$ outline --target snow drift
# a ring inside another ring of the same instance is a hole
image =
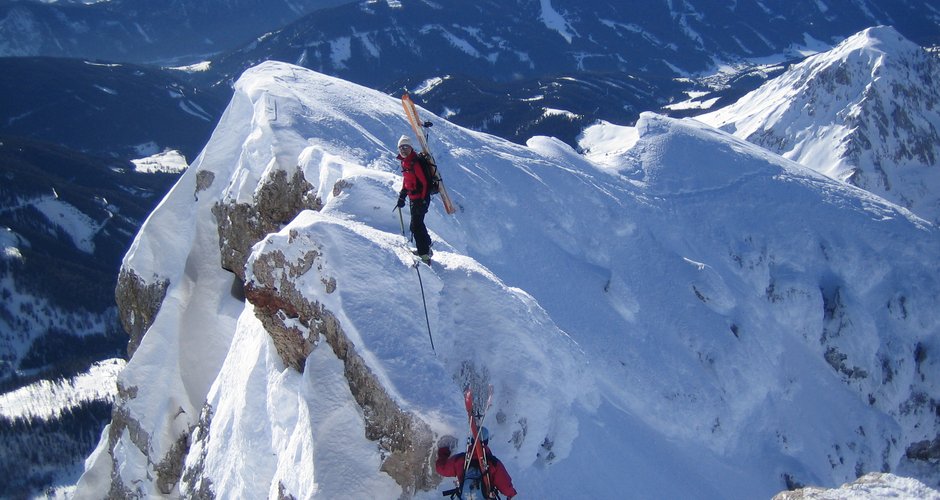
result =
[[[898,469],[909,446],[937,437],[938,361],[938,229],[897,207],[697,122],[644,114],[634,130],[602,124],[584,134],[585,156],[556,140],[538,136],[523,147],[433,118],[431,143],[459,212],[449,217],[436,202],[427,219],[435,244],[435,263],[419,267],[436,351],[430,345],[418,279],[394,202],[400,181],[392,147],[408,127],[396,98],[287,64],[268,62],[247,71],[236,84],[235,96],[204,151],[145,224],[124,262],[118,293],[125,324],[140,337],[134,355],[119,378],[119,406],[77,489],[76,497],[171,495],[194,496],[328,498],[437,498],[450,482],[434,475],[431,462],[438,435],[467,435],[461,388],[495,386],[494,406],[487,420],[493,447],[525,497],[616,497],[626,488],[639,498],[759,498],[796,484],[837,485],[866,471]]]

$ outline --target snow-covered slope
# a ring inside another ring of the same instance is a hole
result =
[[[775,496],[772,500],[862,500],[892,498],[918,500],[940,500],[940,492],[930,488],[917,480],[886,473],[869,473],[852,482],[835,489],[829,489],[814,487],[803,488],[793,491],[783,492]]]
[[[701,124],[645,114],[632,132],[604,124],[585,135],[586,158],[555,139],[538,137],[523,147],[434,118],[432,145],[459,213],[450,217],[435,203],[428,217],[437,260],[419,268],[428,314],[425,322],[421,288],[393,204],[400,181],[391,149],[407,125],[393,97],[290,65],[268,62],[246,72],[236,84],[235,95],[207,147],[145,224],[125,260],[118,292],[123,319],[139,344],[119,380],[119,406],[76,491],[76,498],[163,493],[197,496],[327,498],[437,498],[450,483],[431,472],[432,445],[441,434],[466,435],[461,387],[494,385],[491,447],[507,466],[521,494],[533,498],[615,498],[628,491],[637,498],[766,498],[790,484],[838,485],[865,471],[897,468],[909,446],[937,436],[938,353],[940,231],[877,197],[813,173],[790,161]],[[610,144],[626,135],[633,147]]]
[[[940,222],[940,68],[940,61],[890,27],[869,28],[849,38],[832,50],[809,58],[726,108],[698,117],[701,121],[714,125],[836,179],[845,181],[884,197],[935,223]]]

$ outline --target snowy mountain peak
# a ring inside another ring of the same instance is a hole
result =
[[[251,498],[436,498],[452,484],[429,469],[439,436],[467,437],[462,388],[494,386],[490,445],[525,497],[617,497],[629,473],[631,493],[644,498],[766,498],[793,484],[840,485],[864,471],[900,468],[908,448],[938,435],[937,403],[940,399],[935,272],[940,230],[875,197],[827,178],[705,125],[646,113],[632,132],[610,128],[585,135],[585,157],[555,138],[535,137],[525,147],[460,127],[422,111],[434,124],[431,144],[459,213],[451,217],[434,201],[427,218],[435,249],[432,265],[415,267],[400,217],[392,208],[401,182],[392,147],[408,127],[396,98],[291,65],[269,62],[247,71],[236,83],[235,95],[207,146],[143,227],[125,260],[118,294],[129,298],[121,314],[146,332],[119,380],[118,408],[76,491],[76,498],[165,494]],[[632,148],[606,143],[610,137],[631,137]]]
[[[698,118],[829,176],[863,188],[907,208],[935,223],[940,221],[940,88],[940,60],[906,39],[891,27],[881,26],[867,29],[849,38],[830,51],[810,57],[730,106]]]
[[[890,26],[876,26],[861,31],[849,37],[832,50],[826,58],[830,59],[840,59],[845,60],[863,54],[869,53],[882,56],[887,54],[891,54],[900,57],[910,57],[922,51],[920,47],[903,37],[897,30]]]

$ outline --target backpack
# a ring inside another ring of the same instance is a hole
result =
[[[479,467],[476,459],[473,459],[470,465],[467,469],[464,475],[464,479],[461,487],[460,500],[486,500],[488,498],[484,483],[482,479],[482,473]]]
[[[436,165],[430,155],[424,152],[420,152],[418,155],[418,162],[421,166],[425,178],[428,182],[428,197],[439,192],[440,179]]]

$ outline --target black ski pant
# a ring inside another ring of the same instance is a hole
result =
[[[428,204],[429,200],[425,199],[410,200],[410,212],[411,216],[410,229],[414,238],[418,255],[425,255],[429,254],[431,244],[431,240],[424,221],[425,216],[428,210]]]

